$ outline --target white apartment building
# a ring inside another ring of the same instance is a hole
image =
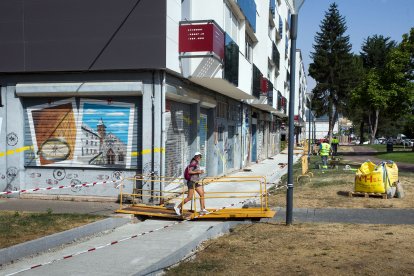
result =
[[[155,0],[128,1],[90,0],[85,2],[61,0],[39,0],[35,3],[25,0],[25,10],[20,9],[21,1],[0,3],[0,9],[9,11],[2,19],[0,51],[0,117],[2,122],[0,132],[0,153],[15,149],[22,153],[0,158],[0,175],[9,175],[8,170],[20,171],[11,179],[0,176],[0,190],[29,189],[47,179],[55,179],[59,185],[68,185],[74,181],[89,182],[151,173],[171,177],[182,177],[185,166],[197,150],[203,153],[203,164],[209,176],[223,175],[269,157],[279,152],[283,121],[287,116],[290,82],[290,16],[293,5],[291,0]],[[98,147],[95,140],[92,145],[84,137],[86,129],[95,129],[99,121],[105,122],[106,131],[119,141],[108,147]],[[306,89],[305,74],[300,54],[297,54],[297,113],[302,123],[304,102],[303,94]],[[54,190],[47,193],[106,196],[115,197],[119,191],[111,185],[82,191]],[[16,143],[6,142],[11,132],[19,138]],[[77,175],[78,179],[58,178],[54,175]],[[132,181],[124,185],[127,190],[140,185]],[[35,182],[29,177],[34,173],[40,177]],[[64,154],[55,154],[54,149],[64,149]]]

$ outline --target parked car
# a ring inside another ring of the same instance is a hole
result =
[[[414,141],[414,139],[404,139],[402,143],[404,145],[402,146],[409,147],[413,147]]]

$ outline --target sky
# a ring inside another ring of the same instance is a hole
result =
[[[331,3],[336,2],[338,6],[339,13],[345,17],[347,29],[345,35],[349,35],[353,53],[359,54],[363,42],[368,36],[381,35],[385,37],[389,37],[397,42],[401,42],[403,33],[408,33],[410,29],[414,27],[414,0],[317,0],[306,0],[299,12],[298,19],[298,27],[297,48],[301,50],[306,72],[308,72],[309,65],[312,61],[309,54],[313,51],[314,38],[317,31],[320,31],[320,25]],[[308,91],[310,91],[315,87],[315,82],[312,78],[308,76]]]
[[[97,125],[101,119],[102,119],[106,127],[106,134],[112,133],[118,137],[124,144],[128,144],[128,137],[129,115],[130,110],[127,107],[109,106],[107,104],[103,105],[99,104],[85,103],[83,107],[84,108],[83,119],[82,118],[83,123],[93,130],[97,130]]]

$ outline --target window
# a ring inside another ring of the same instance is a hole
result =
[[[223,118],[227,119],[227,103],[223,102],[218,102],[217,105],[217,117],[219,118]]]
[[[223,141],[224,139],[224,134],[223,136],[224,132],[224,128],[223,126],[219,126],[217,131],[218,133],[218,141]]]
[[[246,34],[245,47],[245,56],[248,61],[251,62],[253,61],[253,42],[251,38]]]
[[[224,22],[224,28],[225,32],[229,35],[236,44],[240,44],[238,42],[239,22],[237,18],[228,5],[226,3],[225,8],[224,17],[225,15]]]

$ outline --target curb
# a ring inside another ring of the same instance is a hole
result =
[[[68,243],[72,242],[77,239],[83,238],[91,235],[121,226],[131,221],[130,219],[124,218],[109,218],[92,223],[72,229],[63,232],[57,233],[34,240],[19,244],[6,248],[0,250],[0,265],[2,265],[18,259],[44,251]]]
[[[188,243],[184,245],[173,253],[165,257],[159,261],[151,265],[144,269],[133,274],[134,275],[158,275],[165,269],[173,265],[178,263],[195,250],[202,242],[222,234],[229,232],[230,229],[240,224],[245,224],[252,223],[249,221],[230,221],[228,222],[224,222],[217,225],[209,228],[202,234]]]

